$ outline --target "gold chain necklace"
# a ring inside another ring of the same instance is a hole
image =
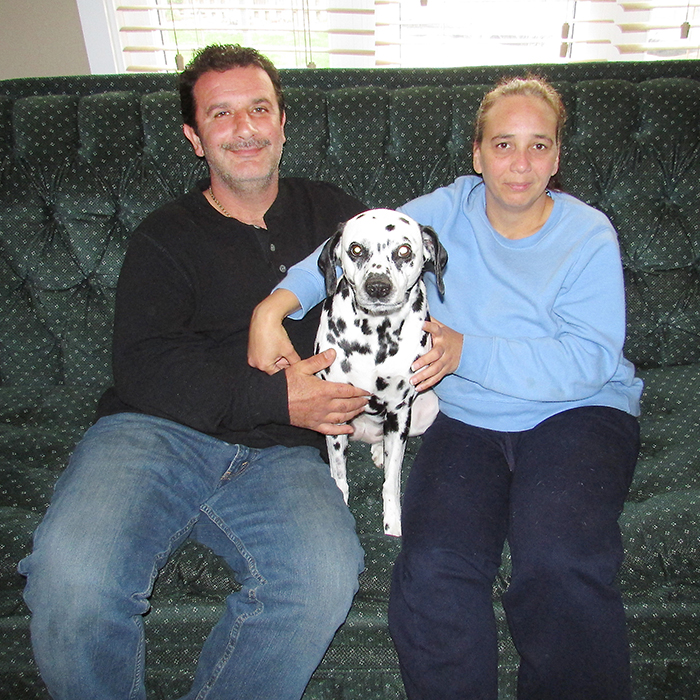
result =
[[[228,218],[234,218],[223,206],[218,200],[214,194],[211,185],[208,191],[213,201],[223,215],[224,215]]]

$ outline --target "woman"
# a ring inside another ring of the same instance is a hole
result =
[[[535,78],[506,80],[485,96],[478,113],[473,148],[474,176],[460,177],[451,185],[408,203],[399,210],[436,230],[449,255],[443,300],[429,287],[433,349],[415,363],[413,381],[420,390],[435,385],[442,411],[426,433],[408,479],[403,505],[403,545],[393,575],[388,617],[409,700],[497,699],[497,641],[492,589],[506,539],[512,555],[512,579],[502,601],[520,661],[518,696],[520,700],[623,700],[630,699],[629,658],[623,604],[613,582],[623,557],[618,521],[632,477],[640,444],[637,419],[642,384],[622,354],[625,335],[624,283],[615,231],[606,216],[568,195],[547,189],[558,169],[565,110],[560,97],[547,82]],[[294,307],[310,308],[322,293],[311,261],[306,261],[260,309],[252,331],[252,360],[270,372],[297,358],[275,323]],[[256,350],[265,336],[267,356]],[[277,341],[268,344],[272,327]]]

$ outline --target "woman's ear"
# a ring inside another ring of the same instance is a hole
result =
[[[481,166],[481,156],[480,145],[474,141],[473,148],[473,168],[476,173],[480,175],[483,170]]]
[[[554,166],[553,171],[551,175],[552,177],[557,173],[559,169],[561,152],[560,148],[558,147],[557,153],[557,157]]]

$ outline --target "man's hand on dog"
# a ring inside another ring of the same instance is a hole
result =
[[[349,384],[325,381],[315,376],[315,373],[331,365],[337,353],[331,349],[324,352],[293,364],[285,369],[288,389],[288,405],[291,424],[298,427],[309,428],[325,435],[352,434],[353,428],[347,423],[365,410],[370,393]]]
[[[463,342],[463,335],[431,317],[431,320],[426,322],[423,327],[431,334],[432,346],[431,350],[417,359],[413,364],[411,368],[415,373],[411,380],[418,392],[422,392],[434,386],[445,376],[452,373],[458,368],[461,358]]]
[[[299,308],[298,300],[291,292],[281,289],[276,291],[257,306],[253,313],[250,330],[248,354],[248,361],[250,365],[271,375],[282,370],[286,372],[290,421],[292,425],[310,429],[326,435],[353,434],[353,428],[347,423],[365,410],[370,393],[348,384],[325,381],[314,375],[331,365],[336,355],[333,349],[303,360],[296,352],[282,324],[284,318]]]

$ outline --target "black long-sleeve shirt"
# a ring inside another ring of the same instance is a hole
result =
[[[255,447],[309,445],[323,447],[320,434],[290,425],[285,372],[269,376],[247,364],[248,329],[253,309],[284,276],[286,269],[310,253],[337,229],[338,224],[367,208],[331,184],[291,178],[280,180],[279,195],[265,216],[266,230],[220,215],[202,195],[209,183],[204,181],[194,190],[148,216],[133,233],[118,282],[113,343],[114,386],[103,395],[98,408],[98,416],[128,411],[143,413],[172,420],[226,441]],[[311,355],[319,314],[311,313],[302,321],[288,323],[290,338],[302,357]]]

